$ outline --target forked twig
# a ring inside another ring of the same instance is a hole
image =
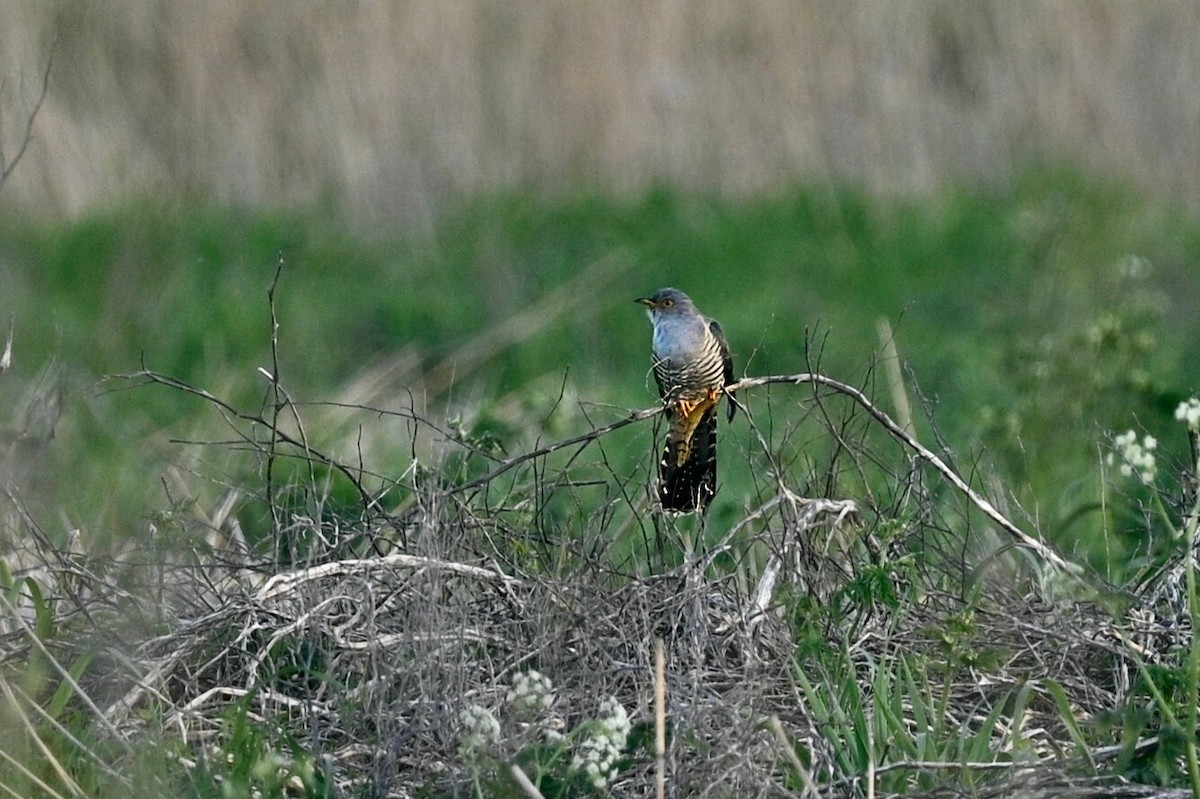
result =
[[[390,522],[395,523],[395,519],[382,507],[378,500],[363,485],[353,470],[336,459],[310,446],[306,441],[298,439],[272,425],[271,421],[259,415],[238,410],[230,403],[218,397],[209,391],[169,376],[146,369],[130,373],[110,376],[106,380],[142,381],[166,386],[201,398],[211,403],[231,418],[267,429],[274,429],[275,440],[296,448],[312,459],[339,472],[349,480],[358,493],[365,509],[377,512]],[[257,447],[261,447],[260,442],[247,440]]]

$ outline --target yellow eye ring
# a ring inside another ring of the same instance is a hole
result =
[[[673,306],[674,302],[673,300],[668,298],[661,301],[661,307],[668,308]]]

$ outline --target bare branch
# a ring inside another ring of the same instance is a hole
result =
[[[479,579],[495,580],[505,583],[519,583],[520,580],[498,571],[461,563],[399,553],[393,553],[376,558],[356,559],[329,562],[291,572],[278,573],[270,577],[254,596],[258,602],[266,602],[294,592],[300,586],[312,581],[329,577],[343,577],[349,574],[361,575],[373,570],[386,571],[399,568],[441,570]]]
[[[449,490],[448,494],[457,494],[487,484],[495,478],[524,463],[574,445],[588,443],[627,425],[650,418],[666,409],[662,406],[633,412],[627,417],[571,438],[557,442],[504,461],[499,466],[488,473]]]
[[[27,119],[24,133],[19,148],[11,161],[7,161],[2,145],[0,143],[0,187],[1,189],[25,154],[31,141],[34,123],[47,95],[49,82],[55,51],[57,47],[57,38],[51,44],[49,56],[42,75],[42,83],[39,95]]]

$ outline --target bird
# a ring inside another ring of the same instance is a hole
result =
[[[659,470],[658,496],[663,510],[684,513],[706,511],[716,492],[716,454],[717,408],[726,387],[734,382],[733,362],[724,332],[719,323],[701,313],[687,294],[673,288],[663,288],[651,295],[634,300],[646,307],[652,326],[652,369],[669,423],[665,447]],[[732,422],[736,406],[730,398],[728,404],[728,419]]]

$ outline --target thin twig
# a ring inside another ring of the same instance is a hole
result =
[[[874,767],[873,771],[874,777],[896,771],[938,772],[979,770],[982,771],[1030,771],[1045,765],[1042,761],[1005,762],[1001,761],[930,761],[907,760],[889,763]],[[826,785],[830,788],[839,788],[862,781],[864,775],[857,774],[834,780]]]
[[[770,720],[773,731],[781,746],[782,752],[800,778],[804,785],[804,796],[820,798],[820,793],[811,775],[797,756],[791,742],[788,738],[780,720],[777,715],[772,715]]]
[[[237,410],[229,403],[205,389],[193,386],[181,380],[146,369],[131,373],[109,376],[106,381],[120,380],[127,381],[143,380],[147,382],[167,386],[201,398],[211,403],[230,418],[271,429],[271,422],[259,415]],[[340,462],[281,430],[277,430],[275,435],[278,440],[301,451],[319,463],[339,472],[348,479],[358,492],[365,510],[372,510],[378,513],[391,524],[397,525],[396,519],[383,508],[377,499],[369,493],[351,469]],[[245,437],[246,442],[253,445],[261,451],[261,443]]]
[[[283,408],[278,353],[278,340],[279,324],[276,310],[275,295],[281,276],[284,265],[283,253],[280,253],[272,282],[268,291],[268,303],[270,311],[270,334],[272,369],[268,376],[271,395],[270,440],[268,445],[265,475],[265,491],[267,503],[270,510],[273,531],[279,528],[278,506],[275,500],[275,487],[274,474],[277,457],[277,443],[279,439],[279,419]],[[311,469],[312,459],[308,459]]]
[[[665,405],[633,412],[624,418],[571,438],[551,444],[504,461],[496,468],[484,475],[449,489],[447,494],[457,494],[487,484],[499,476],[526,462],[578,444],[585,444],[623,427],[655,416],[664,410]]]
[[[25,711],[6,680],[0,681],[0,685],[8,701],[8,708],[19,718],[26,730],[27,738],[40,752],[42,756],[41,762],[53,770],[60,784],[68,788],[73,796],[81,797],[85,795],[80,787],[64,767],[60,759],[47,745],[37,726]],[[32,703],[34,707],[38,707],[37,703]],[[8,720],[11,725],[13,720]]]
[[[49,55],[42,76],[42,83],[39,95],[26,122],[26,128],[20,145],[17,152],[11,162],[7,162],[1,145],[0,149],[0,187],[2,187],[24,156],[31,141],[34,123],[47,95],[50,76],[58,41],[56,37],[51,43]]]
[[[887,317],[879,317],[875,323],[882,350],[881,360],[885,373],[895,412],[901,426],[909,434],[915,434],[911,405],[905,388],[901,364],[895,341],[894,333]]]
[[[132,786],[130,778],[118,772],[107,763],[94,747],[83,742],[23,689],[18,685],[5,681],[1,684],[12,706],[17,707],[17,696],[59,735],[68,741],[87,757],[94,764],[112,778],[131,788]]]
[[[630,266],[632,261],[624,251],[617,250],[600,257],[582,270],[571,280],[560,286],[523,311],[497,324],[483,334],[475,337],[432,367],[425,375],[424,380],[427,393],[431,396],[438,396],[453,384],[507,348],[536,334],[573,309],[590,307],[587,300],[595,296],[596,290]]]

